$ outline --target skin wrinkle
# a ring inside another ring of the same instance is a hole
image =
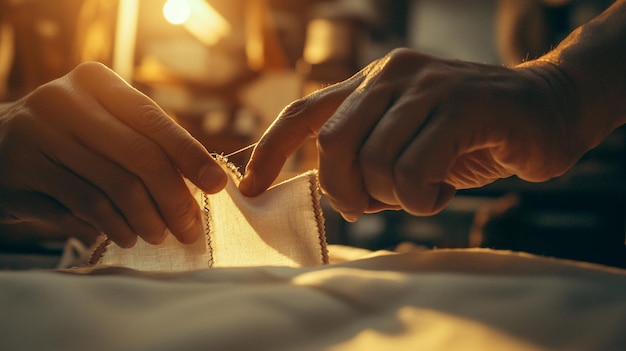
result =
[[[310,100],[308,99],[297,99],[291,103],[286,106],[280,113],[281,116],[286,120],[286,119],[295,118],[304,110],[305,110]]]
[[[166,119],[162,118],[159,118],[166,114],[159,108],[154,105],[143,102],[138,102],[136,109],[136,114],[137,118],[133,119],[133,124],[142,129],[150,130],[156,132],[167,130],[170,126]],[[132,124],[130,127],[134,127]]]
[[[503,173],[504,169],[500,169],[494,172],[493,170],[484,165],[480,162],[481,158],[476,156],[472,157],[469,153],[464,160],[468,160],[467,163],[466,169],[471,169],[474,176],[474,178],[470,178],[470,172],[452,172],[447,175],[446,182],[452,185],[457,184],[465,184],[473,182],[477,182],[481,179],[489,183],[499,179],[490,175],[494,173]],[[480,151],[491,153],[489,149],[485,149]],[[463,189],[463,186],[456,186],[457,189]],[[460,167],[457,163],[454,168]],[[494,168],[498,166],[495,164]]]
[[[582,102],[583,101],[579,93],[570,77],[554,63],[542,60],[540,62],[546,63],[554,73],[552,76],[557,81],[549,80],[531,67],[529,71],[535,74],[550,86],[550,91],[554,100],[561,102],[560,107],[562,107],[562,111],[554,111],[562,116],[564,130],[568,125],[577,124],[570,121],[566,121],[568,116],[572,116],[571,119],[575,121],[581,121],[583,120],[578,111],[583,111]],[[576,138],[583,139],[584,134],[580,130],[575,134]],[[563,99],[556,91],[562,91],[566,93]],[[601,140],[590,142],[595,147]],[[611,131],[607,129],[603,132],[607,134]]]
[[[535,133],[533,139],[539,141],[533,143],[532,140],[528,144],[529,154],[537,163],[531,169],[546,169],[545,174],[536,174],[530,178],[524,171],[519,173],[520,178],[530,181],[544,181],[561,175],[573,165],[571,158],[560,156],[571,153],[582,155],[585,151],[579,150],[578,143],[559,143],[550,148],[540,147],[536,145],[549,145],[551,139],[556,139],[564,141],[579,140],[577,134],[572,132],[571,121],[567,121],[567,114],[564,110],[568,104],[567,99],[561,99],[559,94],[555,92],[564,90],[556,88],[553,80],[548,78],[539,68],[533,67],[528,70],[534,77],[539,79],[548,88],[547,91],[551,95],[549,101],[560,102],[556,107],[554,104],[544,104],[544,109],[549,107],[552,111],[550,115],[556,117],[549,120],[541,120],[542,125],[550,121],[551,126],[545,126],[541,131],[545,132],[538,135]],[[561,168],[562,172],[555,172],[554,168]],[[536,99],[528,103],[537,104]],[[537,166],[537,164],[543,164],[543,166]],[[542,96],[538,99],[544,99]],[[534,162],[530,160],[526,162]]]

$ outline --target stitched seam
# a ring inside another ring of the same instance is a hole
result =
[[[317,173],[313,171],[314,172],[309,173],[309,187],[314,215],[316,222],[322,262],[324,264],[329,264],[329,257],[325,227],[325,221],[320,203],[321,198],[319,190],[320,187],[318,178]]]
[[[96,240],[101,241],[92,252],[88,262],[89,265],[95,265],[99,263],[103,257],[105,252],[106,252],[108,247],[112,241],[109,239],[103,234]]]
[[[228,158],[223,155],[219,154],[212,154],[213,157],[223,166],[234,175],[237,180],[241,180],[243,176],[242,175],[239,171],[239,167],[238,167],[231,162],[229,162]]]
[[[214,250],[211,229],[211,223],[213,223],[213,219],[212,214],[210,210],[210,206],[209,195],[202,191],[203,199],[203,205],[206,224],[205,228],[205,232],[207,247],[207,249],[209,256],[208,264],[209,268],[213,268],[215,264]],[[239,171],[238,167],[229,161],[227,157],[221,154],[211,154],[214,158],[225,170],[233,175],[237,181],[241,180],[243,176]]]
[[[212,268],[214,264],[213,254],[213,250],[211,232],[211,217],[209,205],[208,194],[202,191],[203,205],[205,224],[205,238],[207,246],[208,259],[207,263],[209,268]]]

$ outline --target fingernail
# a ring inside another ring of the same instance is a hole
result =
[[[246,172],[246,173],[241,181],[239,185],[239,189],[242,194],[246,195],[250,195],[252,190],[253,190],[254,184],[254,178],[251,172]]]
[[[126,240],[118,242],[117,243],[119,247],[126,248],[126,249],[131,248],[136,244],[137,240],[137,236],[133,236],[125,239],[128,239]]]
[[[341,213],[342,217],[348,222],[352,222],[350,223],[356,222],[359,218],[360,216],[352,214],[346,213]]]
[[[341,215],[347,222],[355,222],[362,216],[360,215],[362,214],[353,212],[341,210],[340,208],[336,207],[334,207]]]
[[[196,242],[204,231],[202,221],[196,218],[191,224],[182,234],[181,242],[185,244],[192,244]]]
[[[360,212],[356,212],[353,210],[350,211],[346,210],[341,206],[337,203],[331,199],[330,202],[331,207],[337,212],[348,222],[355,222],[361,217],[362,213]]]
[[[226,184],[227,180],[225,172],[218,166],[214,165],[205,165],[200,172],[199,180],[200,184],[199,184],[203,191],[211,194],[216,193],[223,189]]]
[[[157,235],[149,237],[149,240],[145,240],[148,242],[153,245],[157,245],[162,243],[165,239],[169,232],[169,231],[167,228],[163,230],[161,234],[157,236]]]

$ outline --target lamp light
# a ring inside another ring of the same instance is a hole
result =
[[[185,27],[194,37],[203,43],[210,46],[215,44],[230,32],[230,26],[226,19],[217,12],[210,4],[203,0],[169,0],[164,4],[163,11],[164,16],[168,22]]]

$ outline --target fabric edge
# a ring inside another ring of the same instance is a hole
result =
[[[104,234],[101,234],[98,238],[93,246],[94,248],[91,254],[87,263],[89,265],[95,265],[99,264],[106,251],[108,247],[112,241]]]
[[[327,239],[325,227],[325,220],[321,206],[321,200],[319,180],[316,171],[309,171],[307,175],[309,180],[309,188],[311,197],[314,216],[316,222],[319,242],[321,254],[322,264],[329,264],[329,253],[327,243]]]

